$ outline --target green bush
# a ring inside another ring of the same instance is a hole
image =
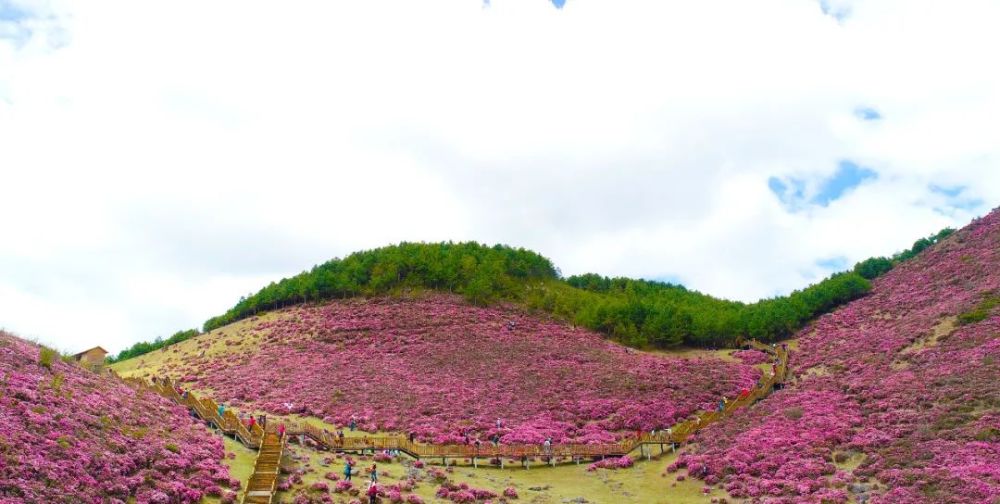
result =
[[[802,407],[795,406],[787,408],[783,411],[783,415],[787,418],[793,420],[799,420],[804,415],[804,411]]]
[[[39,365],[48,369],[51,371],[52,365],[59,353],[52,349],[44,346],[40,346],[39,361]]]
[[[868,280],[872,280],[890,271],[894,266],[893,261],[885,257],[874,257],[858,263],[854,267],[853,271]]]
[[[994,294],[985,296],[972,310],[957,315],[959,324],[964,325],[983,321],[989,317],[993,309],[1000,305],[1000,295]]]

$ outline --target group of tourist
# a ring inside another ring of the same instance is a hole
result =
[[[369,502],[372,504],[376,503],[379,491],[377,486],[378,476],[377,464],[373,463],[369,471],[369,475],[370,479],[368,488],[366,494],[369,498]],[[345,481],[352,481],[352,478],[355,473],[354,467],[351,461],[346,460],[343,472]]]

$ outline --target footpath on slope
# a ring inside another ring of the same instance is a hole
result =
[[[441,458],[446,465],[449,458],[471,459],[474,465],[478,465],[478,459],[499,459],[502,468],[504,459],[521,461],[526,469],[531,458],[540,457],[555,465],[557,457],[578,463],[584,458],[623,457],[639,448],[647,458],[652,454],[645,446],[659,445],[661,454],[667,444],[672,448],[687,441],[698,431],[765,397],[784,382],[788,368],[788,352],[784,346],[773,347],[751,340],[746,346],[771,354],[778,359],[774,374],[764,377],[750,392],[726,403],[723,408],[701,413],[664,431],[639,434],[616,443],[598,444],[563,443],[546,446],[535,444],[446,444],[436,445],[413,442],[401,435],[340,438],[328,431],[305,423],[287,423],[284,437],[278,437],[276,422],[267,422],[266,429],[257,424],[248,428],[231,409],[224,409],[220,416],[218,404],[211,398],[199,399],[192,391],[181,395],[170,378],[153,378],[152,383],[140,378],[120,378],[135,387],[153,391],[186,407],[195,415],[224,433],[232,436],[249,448],[259,450],[254,470],[244,490],[243,503],[268,504],[273,501],[284,444],[289,436],[308,438],[323,449],[340,452],[357,452],[385,450],[397,450],[414,458]]]

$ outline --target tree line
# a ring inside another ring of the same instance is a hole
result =
[[[534,251],[502,245],[489,246],[475,242],[405,243],[359,252],[325,262],[295,276],[271,283],[254,294],[242,297],[232,309],[206,321],[202,329],[206,332],[257,314],[295,304],[361,296],[374,296],[405,288],[429,289],[457,293],[475,305],[487,305],[501,300],[517,302],[599,332],[629,346],[666,348],[682,345],[719,347],[733,345],[738,338],[752,338],[768,342],[790,337],[810,321],[870,292],[871,281],[955,232],[948,228],[914,243],[913,247],[889,257],[874,257],[858,263],[849,271],[837,273],[815,284],[783,296],[747,303],[719,299],[672,283],[625,278],[611,278],[591,273],[563,278],[552,262]],[[198,335],[194,329],[176,333],[170,338],[138,343],[118,354],[111,362],[131,358]]]
[[[955,232],[955,228],[945,228],[940,231],[927,237],[917,240],[911,248],[897,253],[890,257],[873,257],[858,263],[854,266],[853,271],[867,279],[873,279],[886,273],[899,264],[915,257],[924,250],[946,238]]]
[[[145,354],[176,343],[184,341],[200,334],[197,329],[190,329],[177,332],[167,338],[157,337],[153,342],[139,342],[128,348],[119,352],[116,356],[110,356],[106,358],[107,363],[112,363],[125,360]]]

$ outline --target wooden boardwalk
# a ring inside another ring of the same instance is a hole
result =
[[[745,345],[770,354],[777,359],[775,374],[766,374],[750,392],[727,402],[724,409],[704,412],[663,431],[641,433],[616,443],[598,444],[553,444],[548,447],[536,444],[494,444],[487,442],[478,446],[471,444],[428,444],[412,442],[404,435],[346,437],[341,440],[332,433],[306,423],[287,423],[285,439],[279,438],[274,425],[281,420],[268,422],[267,431],[256,424],[249,430],[232,410],[226,409],[219,415],[218,404],[210,398],[199,399],[192,391],[181,397],[170,378],[157,378],[152,382],[137,378],[123,378],[134,386],[152,390],[186,407],[207,423],[236,439],[246,446],[258,450],[255,468],[244,490],[243,503],[268,504],[273,500],[284,442],[289,437],[308,438],[324,449],[341,452],[397,450],[417,459],[441,459],[445,463],[450,459],[468,459],[478,466],[479,461],[498,459],[502,467],[505,459],[519,461],[527,468],[529,459],[540,458],[552,465],[561,460],[579,463],[583,459],[594,459],[625,456],[638,449],[648,458],[654,446],[659,446],[661,454],[667,447],[673,448],[685,442],[698,431],[765,397],[784,382],[788,369],[788,355],[783,346],[774,347],[753,341]]]

